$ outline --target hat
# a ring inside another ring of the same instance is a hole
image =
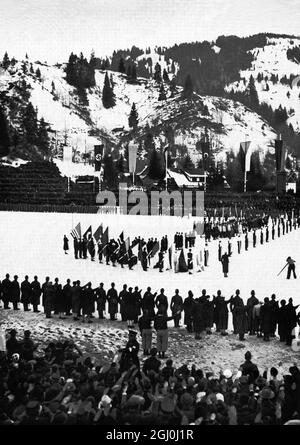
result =
[[[228,379],[230,379],[232,376],[232,371],[229,369],[227,369],[223,371],[223,376]]]
[[[202,399],[203,398],[206,396],[206,392],[202,391],[202,392],[197,393],[196,398],[196,403],[199,403]]]
[[[160,405],[161,411],[167,414],[172,413],[175,409],[175,402],[172,398],[168,397],[164,397],[162,400]]]
[[[144,397],[139,396],[134,394],[128,400],[126,404],[126,407],[130,407],[143,406],[145,402],[145,401]]]
[[[262,399],[273,399],[275,396],[274,392],[269,388],[265,388],[261,390],[259,394]]]
[[[109,396],[105,395],[103,395],[99,403],[98,408],[105,407],[111,404],[112,400]]]
[[[191,386],[195,384],[195,381],[194,376],[193,378],[192,376],[188,378],[187,383],[190,387]]]
[[[224,402],[224,398],[223,394],[219,393],[217,393],[216,396],[217,401],[221,401]]]

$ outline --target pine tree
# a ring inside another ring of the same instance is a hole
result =
[[[249,107],[253,109],[254,111],[258,109],[257,108],[259,104],[258,94],[255,86],[255,82],[253,77],[251,74],[250,78],[249,83],[245,92],[245,96],[246,95]]]
[[[21,67],[24,74],[27,74],[27,67],[25,62],[23,62]]]
[[[162,161],[158,153],[155,148],[154,148],[151,154],[150,160],[149,163],[149,170],[148,174],[149,178],[154,179],[162,179],[164,172]]]
[[[194,89],[193,83],[190,75],[187,75],[186,79],[184,84],[183,97],[189,99],[192,97]]]
[[[37,113],[33,106],[31,102],[29,102],[26,107],[23,114],[22,121],[23,126],[25,133],[26,139],[29,144],[35,144],[37,140],[38,123],[37,120]]]
[[[136,129],[138,124],[138,114],[137,112],[135,103],[133,103],[132,106],[128,121],[130,129],[131,128]]]
[[[2,63],[2,66],[4,70],[8,70],[6,69],[8,68],[10,64],[10,60],[8,56],[8,54],[9,53],[5,52]]]
[[[33,74],[34,74],[34,71],[32,63],[30,65],[30,73]]]
[[[124,74],[126,72],[124,60],[121,56],[119,63],[118,72],[119,70],[119,72]]]
[[[7,155],[9,152],[10,143],[8,129],[8,124],[6,116],[1,106],[0,107],[0,158]]]
[[[112,107],[115,106],[116,101],[115,100],[115,94],[114,94],[112,86],[111,86],[107,72],[106,72],[105,76],[103,89],[102,94],[102,102],[104,107],[107,108],[107,109]]]
[[[159,95],[158,99],[159,101],[166,100],[166,95],[163,83],[162,83],[160,88]]]
[[[47,126],[43,118],[41,118],[39,124],[37,134],[38,138],[37,139],[37,145],[40,150],[41,150],[42,154],[48,157],[50,154],[50,140],[47,129]]]
[[[51,83],[51,93],[54,94],[55,92],[55,85],[53,80]]]
[[[184,159],[183,166],[184,169],[190,169],[194,168],[194,166],[190,157],[188,153]]]
[[[36,72],[36,76],[39,80],[41,77],[41,72],[39,68],[37,68]]]

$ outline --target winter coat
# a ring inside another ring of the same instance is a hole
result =
[[[228,305],[229,301],[225,301],[225,299],[224,297],[220,297],[218,301],[218,307],[217,305],[218,311],[218,319],[217,328],[220,330],[227,330],[228,328],[228,313],[229,313],[228,309]]]
[[[141,304],[143,310],[148,309],[149,313],[149,316],[154,317],[155,313],[154,314],[155,301],[155,297],[152,293],[147,291],[145,293],[143,298]]]
[[[45,286],[44,291],[44,307],[45,313],[50,313],[54,308],[54,304],[55,292],[53,286],[48,284],[48,285]]]
[[[127,316],[127,310],[126,303],[128,300],[127,296],[128,292],[128,291],[123,289],[119,294],[119,295],[120,313],[125,321],[128,319]]]
[[[32,290],[31,285],[28,281],[24,280],[21,284],[21,292],[22,294],[21,299],[21,303],[26,304],[30,304],[31,300],[31,294]]]
[[[247,316],[246,311],[247,311],[247,307],[243,305],[238,305],[233,309],[233,313],[235,317],[236,325],[236,332],[239,334],[245,334],[248,330]]]
[[[187,297],[184,301],[183,305],[184,313],[184,324],[187,325],[192,322],[193,318],[193,313],[195,302],[194,298],[192,297]]]
[[[41,286],[39,282],[37,281],[33,281],[31,284],[31,303],[35,306],[39,305],[40,303],[41,290]]]
[[[81,290],[80,286],[76,285],[71,287],[72,301],[72,313],[74,314],[78,314],[80,310],[81,301],[80,300],[81,294]]]
[[[208,328],[212,328],[213,326],[213,317],[214,305],[213,301],[209,301],[208,298],[204,303],[204,309],[203,307],[204,312],[204,316],[205,326]]]
[[[91,315],[94,313],[95,309],[95,299],[94,290],[91,288],[87,288],[89,287],[82,289],[82,306],[83,314],[86,315]]]
[[[11,300],[14,303],[18,303],[20,300],[20,286],[18,282],[19,281],[12,281],[11,284],[10,288]]]
[[[272,312],[270,303],[264,303],[261,307],[260,311],[261,325],[261,331],[266,334],[267,334],[271,333],[272,325]]]
[[[105,310],[106,298],[106,292],[102,287],[101,289],[100,287],[96,289],[95,294],[97,302],[97,310],[100,311],[102,310],[103,311]]]
[[[109,289],[107,294],[108,308],[108,312],[111,314],[116,314],[118,311],[118,294],[116,290],[117,289],[112,288],[110,289]]]
[[[67,251],[68,249],[69,251],[69,241],[67,237],[64,237],[63,242],[63,250]]]
[[[200,298],[196,300],[195,301],[195,302],[192,309],[193,323],[194,327],[194,331],[199,333],[205,330],[206,326],[205,313],[204,300]]]
[[[171,300],[171,304],[170,306],[172,313],[173,314],[179,311],[179,310],[182,311],[183,307],[183,301],[181,296],[179,295],[174,295]]]

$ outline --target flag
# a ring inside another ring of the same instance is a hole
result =
[[[156,242],[153,247],[151,251],[151,252],[150,256],[153,257],[154,257],[159,250],[159,242]]]
[[[178,272],[187,272],[188,270],[188,269],[185,258],[184,253],[182,248],[179,256],[178,265]]]
[[[131,173],[135,173],[136,169],[136,160],[138,145],[131,141],[128,146],[128,162],[129,172]]]
[[[95,171],[100,171],[103,158],[104,152],[104,145],[94,145],[94,157]]]
[[[76,225],[75,229],[72,229],[71,234],[72,237],[75,238],[81,238],[81,226],[80,222]]]
[[[83,235],[83,237],[89,239],[89,238],[92,234],[92,229],[91,224]]]
[[[127,253],[130,246],[130,238],[129,237],[125,240],[125,245]]]
[[[109,241],[108,227],[107,227],[102,236],[102,241],[103,249],[102,249],[105,253],[106,251],[105,247],[106,247]]]
[[[124,241],[124,231],[122,231],[121,234],[120,234],[118,239],[122,242]]]
[[[276,166],[276,171],[281,171],[282,169],[283,148],[283,140],[279,139],[275,140],[275,148]]]
[[[95,240],[96,240],[97,243],[101,237],[103,233],[103,227],[102,223],[94,233],[94,235],[93,235]]]
[[[245,171],[250,171],[250,164],[251,154],[249,149],[251,142],[252,141],[244,141],[246,142],[241,142],[240,147],[241,150],[240,150],[242,157],[242,161],[241,159],[242,164],[241,166],[244,172]]]
[[[131,247],[133,248],[134,247],[139,243],[139,240],[137,239],[136,238],[133,242]]]

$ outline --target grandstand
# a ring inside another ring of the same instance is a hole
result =
[[[80,205],[91,205],[95,204],[95,187],[91,187],[90,183],[76,183],[69,181],[67,177],[62,177],[57,166],[53,163],[45,161],[40,162],[31,162],[23,165],[17,168],[0,165],[0,203],[12,204],[59,205],[67,205],[71,204]]]

